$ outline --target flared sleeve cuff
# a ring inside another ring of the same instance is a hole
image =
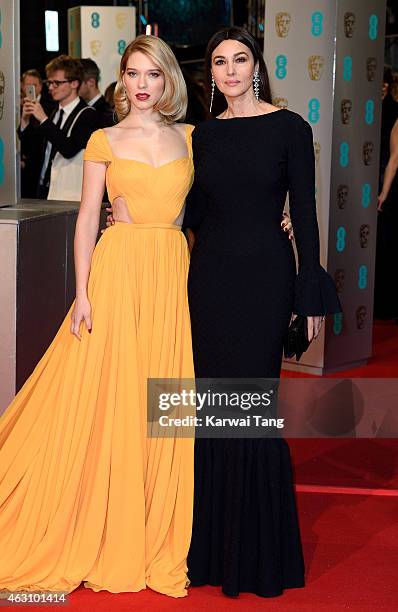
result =
[[[319,265],[316,269],[301,269],[295,280],[295,289],[294,306],[293,313],[305,316],[318,316],[337,313],[342,311],[341,305],[339,300],[334,282],[331,276]]]

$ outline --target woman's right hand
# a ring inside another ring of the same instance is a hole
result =
[[[91,306],[87,296],[83,297],[76,297],[74,305],[71,316],[71,325],[70,329],[71,333],[81,340],[81,336],[80,329],[81,324],[84,320],[87,330],[91,333],[92,326],[91,317]]]
[[[113,208],[114,207],[110,206],[105,209],[110,213],[107,217],[106,226],[108,227],[112,225],[114,225],[115,221],[113,217]]]
[[[106,207],[106,212],[107,210],[110,214],[107,216],[106,221],[106,226],[107,228],[113,225],[114,225],[115,221],[113,217],[113,209],[111,205],[108,207]],[[104,228],[102,231],[101,229],[101,233],[103,233],[105,232]]]

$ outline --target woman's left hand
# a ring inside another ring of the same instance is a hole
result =
[[[384,211],[383,210],[383,205],[386,199],[386,196],[381,192],[378,196],[378,203],[377,210],[380,212]]]
[[[308,341],[309,339],[310,343],[313,339],[316,339],[319,334],[322,324],[325,318],[324,316],[308,316],[307,319]]]
[[[283,212],[283,219],[281,223],[281,228],[282,226],[283,231],[288,232],[288,236],[290,240],[294,240],[294,236],[292,223],[289,215],[285,212]]]

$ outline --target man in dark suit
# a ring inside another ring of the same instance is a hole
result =
[[[83,72],[83,79],[79,90],[79,94],[89,106],[92,106],[98,112],[100,127],[108,127],[114,125],[115,121],[113,111],[99,90],[100,71],[97,65],[92,59],[86,58],[80,60]]]
[[[38,129],[39,123],[32,114],[28,120],[32,127],[24,138],[20,138],[22,133],[20,126],[17,131],[21,144],[21,196],[24,198],[33,198],[37,197],[37,187],[41,168],[40,163],[40,155],[37,153],[42,149],[44,137]],[[34,86],[37,101],[41,104],[46,114],[50,115],[56,107],[46,88],[44,88],[41,76],[38,70],[34,69],[29,69],[22,74],[21,81],[21,95],[23,100],[27,95],[27,86]]]
[[[83,164],[82,156],[88,140],[92,132],[99,127],[97,113],[84,102],[77,94],[83,78],[82,71],[79,61],[65,55],[60,55],[46,65],[47,83],[51,96],[57,105],[55,110],[48,116],[40,102],[29,100],[25,97],[20,127],[20,133],[21,141],[31,137],[31,130],[36,129],[43,138],[43,145],[41,151],[37,151],[40,161],[40,172],[37,190],[37,197],[42,198],[72,200],[76,201],[80,200],[82,168]],[[32,126],[30,121],[31,115],[38,121],[38,126]]]

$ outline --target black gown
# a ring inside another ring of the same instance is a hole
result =
[[[391,268],[395,266],[395,262],[398,254],[396,240],[396,229],[398,221],[398,172],[394,178],[387,198],[383,205],[382,212],[378,212],[375,271],[374,318],[385,319],[398,319],[398,287],[396,282],[391,282]],[[392,129],[398,117],[398,104],[388,93],[383,101],[382,112],[380,155],[379,193],[381,192],[386,168],[390,155],[390,138]]]
[[[195,175],[193,187],[188,197],[184,225],[194,230],[195,242],[191,257],[188,286],[192,328],[195,371],[196,377],[280,377],[283,341],[293,312],[309,315],[321,315],[340,311],[340,307],[333,281],[319,264],[319,242],[314,193],[314,156],[311,127],[298,115],[288,110],[281,110],[265,115],[224,120],[213,119],[199,125],[193,132]],[[188,560],[189,576],[192,585],[221,585],[225,594],[235,596],[242,592],[252,592],[265,597],[278,596],[284,588],[304,586],[304,564],[294,496],[289,447],[284,439],[195,439],[195,487],[193,535]],[[287,190],[290,194],[290,209],[298,251],[300,268],[297,277],[293,246],[280,226]]]

